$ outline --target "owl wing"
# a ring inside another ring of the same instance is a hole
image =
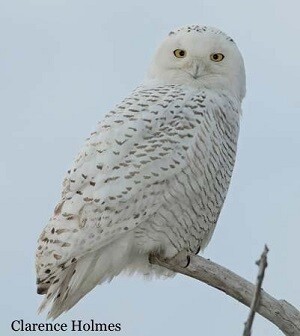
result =
[[[203,92],[195,92],[173,85],[165,87],[148,89],[140,88],[107,115],[87,140],[85,145],[65,179],[62,199],[56,208],[53,216],[40,237],[37,258],[37,270],[40,281],[45,281],[53,274],[58,266],[66,267],[86,253],[97,250],[134,228],[154,213],[164,202],[163,197],[166,184],[187,165],[189,149],[193,146],[195,129],[201,125],[205,108]]]

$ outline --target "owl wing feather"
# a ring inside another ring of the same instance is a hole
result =
[[[107,115],[87,140],[83,149],[76,159],[65,180],[61,201],[56,208],[53,216],[41,235],[37,255],[38,283],[46,283],[57,271],[58,267],[68,267],[71,263],[87,253],[97,250],[136,227],[154,213],[162,205],[165,185],[187,165],[188,152],[193,143],[193,137],[195,130],[201,123],[205,109],[201,93],[173,85],[152,89],[139,89]]]

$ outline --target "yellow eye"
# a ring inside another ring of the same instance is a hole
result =
[[[221,53],[214,53],[210,55],[210,59],[215,62],[219,62],[223,60],[225,56]]]
[[[186,51],[182,49],[177,49],[173,51],[173,54],[176,56],[174,57],[180,58],[184,58],[186,55]]]

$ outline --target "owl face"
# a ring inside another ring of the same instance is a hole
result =
[[[241,101],[245,94],[245,71],[242,57],[234,41],[222,32],[214,28],[202,26],[189,26],[170,33],[160,46],[155,54],[154,59],[149,71],[148,78],[170,84],[184,84],[196,87],[204,87],[212,89],[230,90]]]

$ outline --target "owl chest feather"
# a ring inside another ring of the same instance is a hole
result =
[[[193,140],[187,152],[186,160],[188,165],[168,181],[166,191],[164,195],[164,203],[154,218],[152,227],[162,228],[168,236],[174,248],[178,250],[185,248],[193,252],[197,251],[199,247],[204,248],[209,241],[212,235],[227,193],[234,165],[239,128],[239,111],[232,106],[228,100],[214,109],[202,109],[201,121],[195,121],[195,126],[192,130]],[[193,111],[196,120],[199,110],[195,107]]]

